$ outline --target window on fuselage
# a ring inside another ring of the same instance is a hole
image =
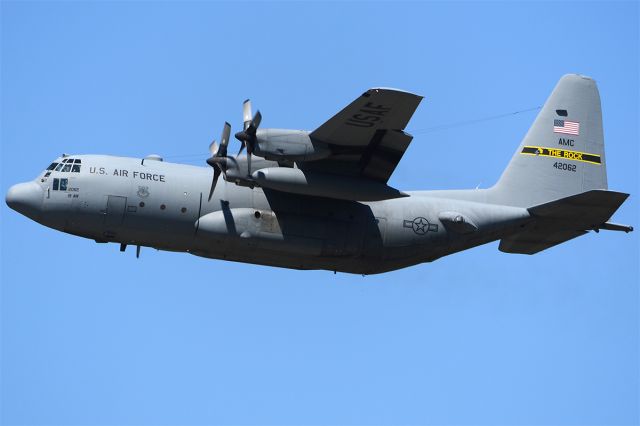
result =
[[[60,179],[60,191],[67,191],[68,179],[64,178],[62,179]]]
[[[58,162],[54,162],[45,170],[49,171],[66,172],[79,173],[81,170],[81,159],[76,159],[66,158]]]
[[[53,181],[53,190],[56,191],[59,189],[59,180],[58,178],[54,178]]]

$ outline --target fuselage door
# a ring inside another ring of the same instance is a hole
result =
[[[117,196],[109,195],[107,201],[107,205],[105,217],[105,225],[107,229],[117,228],[121,226],[123,222],[127,198],[122,196]]]
[[[363,254],[367,257],[381,257],[383,253],[387,223],[386,217],[370,217],[367,222],[363,250]]]

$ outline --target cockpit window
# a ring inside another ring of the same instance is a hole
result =
[[[58,162],[54,162],[45,170],[49,172],[53,171],[60,172],[65,172],[80,173],[81,169],[81,159],[65,158]]]
[[[66,191],[67,189],[68,179],[64,178],[65,179],[60,179],[60,186],[59,190],[62,191]]]

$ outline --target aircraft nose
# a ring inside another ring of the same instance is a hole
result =
[[[9,189],[6,195],[6,202],[9,207],[18,212],[34,220],[39,216],[42,206],[44,190],[36,183],[32,182],[15,184]]]

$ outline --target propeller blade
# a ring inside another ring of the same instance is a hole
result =
[[[243,131],[237,132],[234,136],[242,143],[238,154],[239,156],[246,147],[247,153],[247,159],[248,175],[251,175],[251,166],[252,156],[255,146],[256,141],[257,143],[256,134],[257,130],[261,122],[262,118],[260,111],[256,112],[255,116],[251,117],[251,101],[248,99],[243,102]]]
[[[259,110],[258,110],[255,115],[251,123],[251,126],[254,130],[254,135],[255,133],[255,129],[256,131],[259,126],[262,118],[262,116]]]
[[[220,148],[218,152],[218,156],[226,156],[227,154],[227,147],[229,142],[231,129],[231,125],[227,122],[225,122],[223,129],[223,131],[221,137],[221,141]]]
[[[213,140],[209,146],[209,151],[211,156],[215,156],[219,150],[219,148],[220,148],[215,140]]]
[[[246,144],[244,140],[241,140],[241,145],[240,150],[239,150],[237,155],[240,155],[245,148],[246,146]]]
[[[215,163],[213,163],[214,172],[211,186],[209,195],[208,197],[208,201],[210,201],[214,192],[217,182],[218,179],[221,173],[221,169],[219,165]]]
[[[248,172],[248,176],[251,176],[251,163],[252,153],[252,149],[250,149],[250,145],[247,145],[247,162]]]
[[[251,101],[248,99],[244,101],[243,106],[243,118],[244,130],[246,130],[251,122],[252,118],[251,117],[252,114],[251,109]]]

